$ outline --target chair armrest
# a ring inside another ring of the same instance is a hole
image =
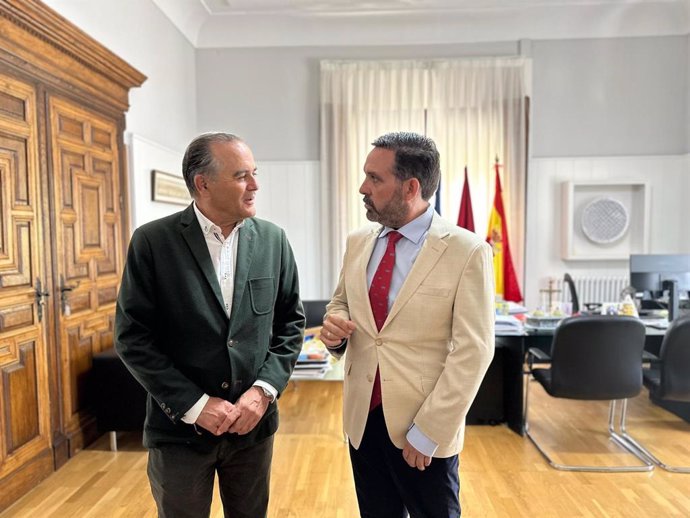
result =
[[[528,348],[527,357],[528,371],[531,373],[534,363],[551,363],[551,357],[541,349],[534,347]]]
[[[542,362],[547,362],[551,361],[551,357],[545,352],[539,348],[531,347],[528,351],[528,356],[531,356]]]
[[[661,362],[661,359],[657,356],[645,350],[643,350],[642,358],[642,362],[645,363],[655,364]]]

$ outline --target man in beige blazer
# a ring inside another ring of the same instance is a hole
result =
[[[393,133],[377,138],[364,166],[365,178],[360,188],[368,219],[379,224],[353,232],[348,239],[339,282],[326,313],[321,338],[337,357],[345,354],[344,379],[344,428],[349,438],[355,485],[362,518],[422,518],[446,518],[460,516],[458,457],[463,445],[464,420],[494,353],[494,292],[491,248],[478,235],[444,221],[428,203],[439,183],[439,154],[432,140],[414,133]],[[383,303],[377,301],[376,292],[383,290]]]

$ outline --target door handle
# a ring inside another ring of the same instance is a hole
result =
[[[37,308],[37,312],[38,322],[41,322],[43,317],[43,309],[46,303],[45,298],[50,296],[50,293],[46,291],[43,291],[42,283],[39,277],[37,277],[35,283],[35,299]]]
[[[75,284],[69,285],[65,283],[64,275],[60,274],[60,284],[59,288],[60,296],[61,308],[63,315],[67,316],[71,316],[71,307],[69,303],[68,294],[79,286],[79,280]]]

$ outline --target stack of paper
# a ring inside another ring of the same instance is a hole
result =
[[[508,301],[509,310],[509,314],[512,315],[527,313],[528,309],[524,306],[511,301]]]
[[[297,361],[292,375],[292,379],[321,379],[331,368],[330,360],[331,356],[326,349],[324,344],[319,340],[307,337]]]
[[[495,328],[495,333],[498,335],[519,335],[523,334],[523,326],[522,322],[512,315],[496,315]]]

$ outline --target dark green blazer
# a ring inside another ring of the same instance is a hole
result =
[[[281,393],[286,386],[302,345],[305,320],[299,294],[297,270],[292,252],[283,230],[269,222],[254,218],[247,219],[239,231],[235,281],[231,317],[227,318],[219,285],[205,240],[192,205],[183,211],[144,225],[134,232],[130,244],[117,303],[115,325],[115,348],[127,367],[148,392],[147,413],[144,432],[144,446],[153,448],[173,441],[206,450],[220,439],[198,427],[202,434],[180,420],[204,393],[234,402],[257,380],[266,381]],[[264,439],[276,431],[278,424],[277,404],[273,403],[255,429],[245,436],[226,434],[223,439],[236,442],[239,447]]]

